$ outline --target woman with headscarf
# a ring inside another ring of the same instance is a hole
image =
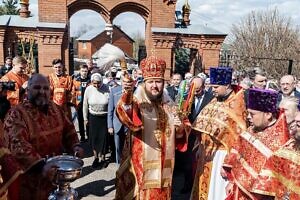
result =
[[[107,132],[107,111],[108,105],[109,89],[107,85],[103,84],[102,76],[98,73],[94,73],[91,77],[91,84],[86,89],[83,104],[83,115],[85,124],[89,123],[89,141],[93,151],[95,159],[94,160],[92,166],[94,168],[98,167],[102,167],[104,163],[106,142]]]

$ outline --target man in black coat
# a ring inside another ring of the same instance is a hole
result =
[[[189,116],[189,119],[191,123],[192,124],[195,120],[197,116],[200,112],[214,97],[212,92],[211,91],[211,90],[206,91],[204,88],[205,88],[204,81],[202,78],[196,77],[192,79],[192,83],[193,81],[195,85],[195,97],[191,108],[191,112]]]
[[[171,81],[172,85],[166,88],[170,97],[171,97],[174,102],[178,93],[179,87],[179,86],[182,80],[182,78],[181,74],[175,73],[174,75],[173,73],[172,79]]]
[[[10,71],[12,68],[12,58],[10,57],[6,57],[5,61],[5,65],[1,67],[0,68],[0,78]]]

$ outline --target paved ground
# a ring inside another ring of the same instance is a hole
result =
[[[86,158],[84,158],[84,166],[82,172],[81,178],[72,183],[71,186],[76,189],[79,194],[79,198],[83,200],[93,200],[91,199],[108,200],[113,199],[115,194],[115,173],[117,169],[117,165],[114,163],[110,163],[107,168],[99,169],[95,169],[91,167],[92,161],[93,163],[93,158],[92,153],[87,143],[83,144],[86,154]]]
[[[86,143],[82,143],[83,147],[85,150],[84,166],[82,172],[81,178],[78,179],[70,185],[77,191],[79,195],[79,199],[86,200],[95,200],[93,199],[102,200],[110,200],[114,199],[115,193],[115,173],[118,167],[115,163],[110,163],[106,168],[100,169],[92,169],[91,165],[94,159],[93,158],[92,150],[90,148],[87,141]],[[184,180],[183,174],[179,167],[177,170],[175,167],[174,176],[174,180],[173,189],[172,200],[189,200],[189,194],[181,194],[180,191],[182,189]],[[77,123],[74,124],[78,131]],[[110,155],[108,153],[107,157],[108,159]]]
[[[99,169],[95,169],[91,167],[93,160],[93,156],[89,146],[87,142],[82,144],[84,148],[86,153],[84,160],[84,166],[82,172],[81,178],[78,179],[71,184],[71,187],[75,188],[79,195],[79,199],[86,200],[95,200],[93,199],[102,200],[110,200],[114,199],[115,191],[115,173],[118,167],[115,163],[109,163],[108,168]],[[180,191],[183,187],[184,177],[182,171],[179,169],[175,168],[174,175],[174,182],[173,189],[172,200],[189,200],[189,194],[181,194]],[[109,157],[109,154],[106,156]]]

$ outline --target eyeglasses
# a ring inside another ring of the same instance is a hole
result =
[[[300,121],[292,121],[290,124],[290,129],[295,130],[293,129],[300,128]]]
[[[299,128],[300,128],[300,121],[295,121],[296,126]]]

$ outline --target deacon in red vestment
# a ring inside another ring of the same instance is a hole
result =
[[[164,74],[166,66],[166,62],[153,56],[151,56],[141,61],[141,67],[144,79],[144,83],[139,85],[132,96],[133,80],[125,77],[123,80],[124,92],[117,106],[117,113],[120,119],[130,130],[128,135],[126,144],[124,146],[123,155],[120,166],[117,172],[116,195],[116,199],[129,200],[135,199],[144,200],[166,200],[171,199],[171,187],[174,164],[175,144],[176,141],[178,150],[186,150],[186,143],[188,127],[184,121],[177,116],[176,111],[177,107],[168,95],[164,90]]]
[[[54,69],[54,73],[50,74],[48,78],[50,83],[51,95],[53,102],[61,107],[66,115],[71,119],[71,106],[76,104],[75,103],[75,89],[73,85],[73,81],[71,76],[67,75],[65,72],[65,68],[63,64],[61,59],[54,59],[52,63]]]
[[[4,122],[4,145],[9,149],[11,153],[18,162],[21,168],[25,173],[19,177],[20,183],[20,190],[18,194],[21,199],[40,200],[46,199],[53,188],[51,181],[55,170],[52,166],[45,165],[45,158],[57,155],[61,155],[64,152],[72,154],[77,150],[82,157],[83,151],[78,142],[78,138],[73,124],[62,111],[61,108],[49,100],[50,96],[50,89],[48,79],[40,74],[35,74],[28,80],[28,99],[21,104],[12,108],[8,113]]]
[[[5,81],[3,82],[11,81],[15,82],[15,91],[7,91],[7,98],[10,102],[11,106],[14,106],[20,103],[24,100],[25,92],[25,90],[27,86],[27,82],[29,78],[25,73],[27,65],[27,63],[26,59],[20,56],[18,56],[13,59],[13,66],[12,70],[2,77],[0,81]]]
[[[235,140],[242,131],[246,129],[246,109],[244,99],[244,90],[234,90],[233,86],[231,86],[232,72],[232,68],[228,67],[218,67],[216,68],[210,68],[210,81],[215,98],[201,111],[192,125],[192,128],[198,136],[199,140],[199,145],[197,165],[197,169],[191,195],[191,199],[195,200],[202,199],[212,200],[219,199],[224,199],[226,196],[225,188],[227,184],[225,180],[221,176],[222,164],[226,155],[230,150]]]
[[[298,112],[295,118],[296,131],[291,139],[282,147],[273,154],[267,161],[260,173],[258,178],[253,187],[253,192],[262,195],[274,197],[274,199],[282,200],[283,199],[296,200],[300,200],[300,176],[299,178],[300,170],[300,112]]]
[[[267,159],[272,156],[273,152],[279,149],[288,139],[288,130],[286,120],[284,114],[282,113],[278,116],[276,104],[277,103],[278,93],[270,90],[253,89],[249,89],[247,106],[248,110],[248,118],[250,123],[250,127],[240,135],[230,154],[226,157],[223,165],[227,175],[223,176],[231,181],[227,186],[227,199],[267,199],[270,197],[258,195],[253,193],[253,183],[259,178],[259,174]]]

